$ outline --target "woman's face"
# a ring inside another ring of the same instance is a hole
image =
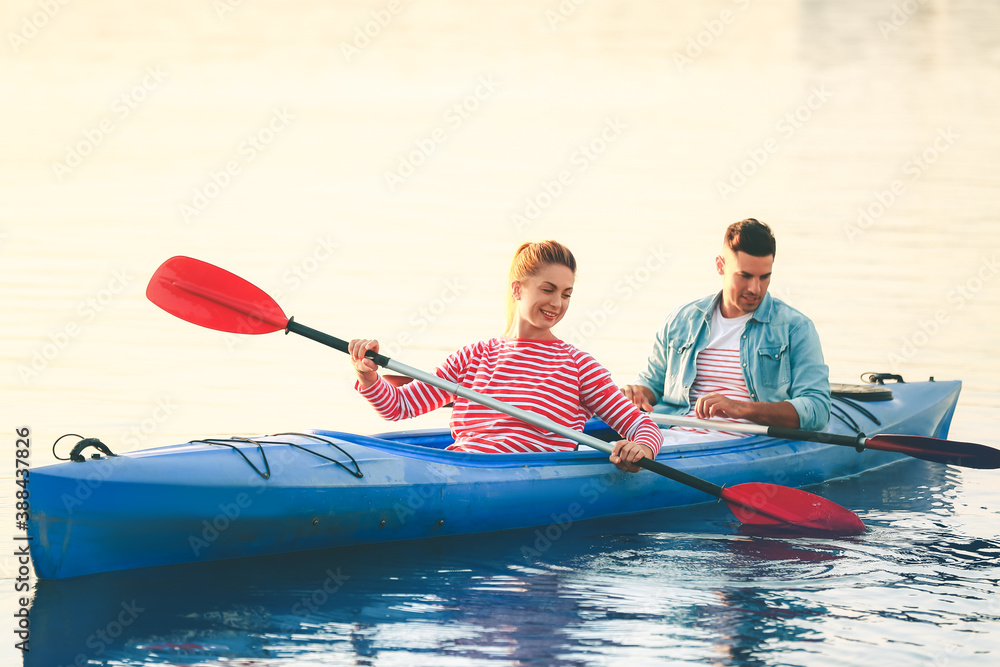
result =
[[[552,327],[562,319],[568,309],[575,279],[574,272],[562,264],[546,264],[537,273],[522,280],[513,282],[511,286],[517,306],[517,337],[532,339],[555,339],[551,331]]]

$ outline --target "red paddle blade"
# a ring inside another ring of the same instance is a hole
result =
[[[189,322],[212,329],[241,334],[263,334],[285,329],[289,320],[275,301],[259,288],[238,276],[211,264],[185,256],[176,256],[164,262],[151,277],[146,292],[147,298],[165,311]]]
[[[914,457],[935,462],[973,468],[990,469],[1000,468],[1000,450],[981,444],[947,440],[924,436],[881,434],[867,439],[864,444],[868,448],[907,454]]]
[[[721,497],[728,505],[739,521],[747,526],[769,528],[782,528],[843,534],[860,534],[865,532],[866,528],[857,515],[843,507],[816,495],[801,490],[768,483],[746,483],[723,489]]]

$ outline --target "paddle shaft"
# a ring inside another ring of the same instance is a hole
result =
[[[662,425],[672,425],[720,431],[725,431],[755,435],[765,435],[781,439],[806,441],[855,447],[859,452],[864,450],[867,439],[863,434],[852,436],[810,431],[791,428],[700,419],[691,417],[649,413],[649,417],[656,423]]]
[[[369,350],[365,356],[384,368],[400,373],[458,396],[480,404],[590,447],[611,455],[613,448],[609,443],[557,423],[538,414],[520,409],[439,377]],[[639,460],[636,465],[719,498],[722,498],[722,487],[668,466],[648,457]],[[349,354],[348,342],[301,324],[290,318],[285,331],[298,334],[336,349]]]
[[[657,423],[770,436],[776,438],[848,446],[861,453],[867,449],[900,453],[920,459],[942,464],[982,469],[1000,469],[1000,450],[980,444],[955,441],[925,436],[898,434],[880,434],[869,437],[863,434],[854,436],[762,425],[727,422],[718,420],[702,420],[689,417],[651,414],[652,420]]]

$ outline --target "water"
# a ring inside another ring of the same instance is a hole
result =
[[[220,264],[264,287],[298,320],[342,337],[377,335],[402,362],[428,369],[461,344],[498,333],[508,257],[522,239],[557,238],[575,250],[580,266],[574,304],[560,330],[627,383],[645,358],[653,333],[670,307],[719,288],[712,262],[725,224],[752,215],[773,224],[779,244],[771,290],[815,319],[834,381],[851,381],[871,369],[965,381],[951,437],[999,446],[1000,366],[995,350],[1000,298],[997,158],[1000,154],[1000,12],[991,1],[882,2],[402,3],[388,21],[389,3],[145,3],[140,11],[108,0],[62,6],[46,21],[37,2],[9,3],[0,69],[5,137],[0,166],[0,254],[3,440],[0,520],[15,531],[14,427],[32,427],[32,467],[50,463],[50,443],[67,431],[99,437],[121,451],[204,437],[325,427],[368,433],[386,428],[351,390],[350,370],[342,356],[295,337],[236,338],[175,321],[143,299],[145,281],[164,258],[183,253]],[[537,560],[520,557],[531,532],[40,584],[31,591],[33,664],[217,664],[238,658],[263,664],[574,664],[684,662],[775,665],[883,661],[936,665],[987,664],[998,653],[997,474],[911,462],[818,489],[860,513],[872,531],[855,540],[750,539],[715,505],[574,527]],[[11,615],[18,607],[17,560],[3,557],[0,605]],[[134,602],[135,619],[111,642],[95,639]],[[340,587],[314,610],[293,610],[325,585]],[[5,664],[22,659],[9,630],[0,648]],[[420,418],[414,426],[443,425],[442,414]]]

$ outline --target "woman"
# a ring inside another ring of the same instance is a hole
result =
[[[615,443],[610,459],[619,468],[633,473],[640,469],[635,463],[643,457],[655,457],[662,441],[659,428],[627,400],[611,379],[609,373],[590,355],[558,339],[551,330],[567,312],[575,278],[576,260],[566,247],[554,241],[523,244],[515,254],[510,271],[510,283],[507,298],[507,325],[503,336],[471,344],[450,355],[436,373],[440,377],[512,405],[542,415],[578,431],[594,413],[627,439]],[[357,339],[350,341],[349,349],[358,380],[356,387],[385,419],[398,420],[424,414],[453,401],[451,427],[455,442],[448,449],[472,452],[513,453],[573,450],[577,445],[570,440],[417,380],[397,388],[380,377],[375,363],[363,356],[369,350],[378,351],[378,341]]]

